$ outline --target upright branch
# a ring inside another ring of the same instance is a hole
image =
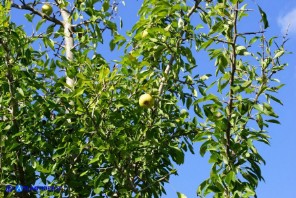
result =
[[[229,159],[230,157],[230,151],[231,131],[232,127],[231,123],[231,119],[233,110],[234,92],[233,89],[235,85],[234,81],[235,79],[237,56],[236,47],[236,43],[238,35],[237,26],[238,14],[239,10],[238,7],[239,3],[236,3],[234,11],[234,15],[233,32],[232,37],[233,35],[233,39],[230,45],[231,45],[232,50],[231,59],[231,76],[229,82],[229,91],[228,110],[228,124],[226,132],[226,153],[228,157]]]
[[[73,53],[71,51],[74,45],[73,35],[72,32],[72,28],[71,19],[70,15],[68,11],[62,8],[61,11],[61,13],[63,20],[64,34],[65,44],[66,58],[69,60],[73,60]]]
[[[66,57],[69,61],[73,60],[73,53],[70,51],[73,49],[74,43],[73,35],[72,31],[71,14],[66,9],[62,8],[60,10],[63,21],[62,21],[58,19],[54,16],[52,17],[40,11],[35,8],[35,4],[31,5],[24,2],[24,1],[20,1],[23,3],[21,5],[14,3],[13,2],[12,7],[19,9],[27,10],[34,14],[35,14],[45,19],[61,26],[64,28],[64,34],[65,46]],[[74,80],[68,77],[66,77],[66,82],[71,89],[74,85]]]
[[[61,13],[63,20],[64,33],[65,45],[66,58],[70,61],[74,60],[73,59],[73,53],[71,50],[73,49],[74,43],[73,35],[72,30],[71,17],[70,13],[66,10],[62,8],[60,11],[61,11]],[[67,83],[69,87],[73,88],[74,84],[74,79],[72,79],[67,76],[66,79],[66,83]]]

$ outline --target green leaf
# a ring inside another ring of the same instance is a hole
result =
[[[198,104],[198,102],[194,102],[194,110],[195,114],[199,116],[200,118],[204,118],[203,117],[202,111]]]
[[[108,11],[108,10],[110,6],[109,1],[104,1],[103,6],[103,10],[104,12]]]
[[[261,112],[265,111],[263,109],[263,105],[259,104],[255,104],[254,107],[256,109],[260,112]]]
[[[73,97],[75,97],[79,96],[83,94],[85,90],[85,88],[82,88],[75,90]]]
[[[6,125],[4,129],[2,130],[9,130],[11,127],[11,125]]]
[[[49,37],[45,37],[44,36],[43,41],[45,45],[45,46],[49,46],[53,51],[54,49],[54,41],[48,38]]]
[[[201,145],[200,150],[200,155],[203,157],[205,154],[207,150],[208,146],[209,143],[210,145],[211,141],[209,140],[207,141],[206,141]]]
[[[95,157],[88,162],[88,164],[91,164],[96,162],[100,160],[100,156],[103,155],[101,153],[97,153]]]
[[[206,96],[201,98],[196,101],[201,102],[203,102],[211,100],[211,101],[216,102],[214,103],[220,106],[222,106],[222,104],[218,97],[217,96],[213,94],[208,94],[210,95],[206,95]]]
[[[284,53],[286,51],[281,50],[279,51],[275,54],[274,59],[281,57]]]
[[[262,21],[264,25],[264,29],[268,28],[269,27],[269,23],[268,22],[266,13],[262,10],[260,6],[258,6],[260,14],[261,14],[261,21]]]
[[[220,156],[215,152],[214,151],[210,157],[209,162],[210,163],[215,163],[219,161],[220,160]]]
[[[239,55],[247,55],[247,50],[245,46],[237,46],[236,49],[236,53]]]
[[[43,23],[46,22],[46,19],[42,19],[37,23],[36,27],[36,31],[38,31]]]
[[[225,54],[220,54],[217,58],[215,64],[218,68],[217,67],[216,75],[218,74],[218,70],[219,71],[224,74],[225,72],[225,70],[228,64],[228,61]]]
[[[257,114],[256,119],[256,121],[260,129],[262,130],[264,125],[263,122],[262,116],[259,114]]]
[[[77,21],[79,17],[79,13],[78,12],[74,12],[73,17],[74,21]]]
[[[245,88],[249,87],[252,83],[252,81],[250,79],[249,81],[245,81],[241,86],[244,88]]]
[[[187,198],[187,196],[182,193],[178,192],[177,191],[178,198]]]
[[[249,42],[249,45],[251,45],[257,41],[257,40],[261,38],[257,36],[253,37]]]
[[[94,191],[94,193],[98,194],[103,191],[102,190],[101,188],[95,188]]]
[[[268,119],[270,120],[266,120],[264,121],[277,124],[281,124],[278,120],[272,119]]]
[[[30,22],[32,22],[32,21],[34,17],[34,15],[32,14],[25,14],[25,18]]]
[[[197,195],[201,196],[203,191],[208,188],[209,184],[209,180],[206,180],[202,182],[199,186],[196,193],[197,193]]]
[[[238,1],[239,0],[230,0],[232,4],[236,4]]]
[[[187,109],[191,109],[190,108],[192,104],[192,98],[190,96],[188,99],[187,97],[186,105]]]
[[[55,25],[51,25],[47,28],[46,33],[48,34],[52,34],[54,30]]]
[[[175,162],[179,165],[184,163],[184,154],[182,150],[178,147],[174,146],[170,146],[171,151],[170,153],[173,160]]]
[[[229,185],[231,185],[231,181],[234,181],[236,179],[235,174],[233,171],[230,171],[227,175],[225,179],[225,182]]]
[[[84,172],[79,175],[82,176],[86,175],[89,171],[88,170]]]
[[[24,90],[23,92],[22,88],[18,87],[17,89],[18,93],[20,93],[24,98]]]
[[[282,101],[275,97],[271,95],[267,94],[264,94],[268,97],[266,98],[269,98],[278,103],[282,105],[283,105]]]

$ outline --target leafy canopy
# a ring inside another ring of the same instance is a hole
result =
[[[274,102],[282,104],[275,94],[283,86],[274,76],[287,66],[279,61],[285,53],[284,45],[286,40],[281,44],[276,43],[276,38],[267,39],[265,33],[269,25],[265,12],[258,6],[263,28],[244,33],[240,29],[240,24],[248,19],[251,10],[244,0],[185,1],[181,0],[144,0],[138,11],[139,20],[124,34],[120,34],[123,23],[118,15],[118,10],[131,8],[123,2],[104,0],[68,1],[62,0],[46,2],[53,8],[53,13],[43,13],[41,7],[45,2],[35,1],[0,1],[0,118],[1,192],[8,197],[33,197],[37,194],[43,197],[56,196],[81,197],[159,197],[165,192],[164,185],[176,171],[175,166],[183,164],[185,152],[194,153],[193,144],[201,142],[199,153],[202,157],[208,152],[211,170],[208,178],[200,184],[197,190],[197,197],[247,197],[256,196],[256,187],[263,178],[260,167],[264,160],[255,147],[256,141],[269,144],[268,123],[279,123],[277,114],[273,110]],[[6,185],[18,185],[29,186],[39,182],[45,185],[63,186],[63,191],[18,192],[5,192]],[[10,20],[14,10],[24,10],[26,19],[36,28],[32,34]],[[141,108],[138,103],[139,97],[145,93],[151,94],[155,102],[151,108]],[[207,56],[209,60],[206,72],[198,68],[198,61],[201,56]],[[109,61],[109,54],[118,56],[117,60]],[[187,197],[179,191],[177,197]]]

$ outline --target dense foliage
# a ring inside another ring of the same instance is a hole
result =
[[[124,2],[101,0],[72,1],[58,0],[46,2],[54,9],[50,16],[41,11],[43,1],[1,1],[0,10],[0,144],[1,196],[14,197],[34,197],[38,194],[43,197],[55,196],[82,197],[159,197],[165,192],[164,185],[176,171],[175,164],[183,164],[185,152],[196,152],[193,148],[194,143],[201,142],[199,155],[209,154],[211,167],[210,177],[198,186],[197,197],[256,197],[256,187],[263,178],[260,167],[264,160],[255,147],[255,142],[269,143],[269,137],[266,130],[270,123],[279,123],[277,114],[273,110],[274,102],[282,104],[275,94],[282,86],[274,76],[287,65],[280,62],[280,57],[286,53],[284,47],[286,40],[281,44],[276,43],[276,38],[267,39],[265,33],[268,23],[266,14],[259,6],[250,4],[261,16],[262,27],[248,32],[240,32],[240,22],[248,19],[250,10],[245,0],[220,0],[206,1],[196,0],[188,3],[184,0],[144,0],[138,11],[139,19],[125,35],[118,32],[123,24],[118,15],[118,9],[131,9],[132,1],[123,7]],[[55,186],[63,186],[63,191],[5,192],[6,186],[20,184],[27,187],[36,183]],[[36,28],[32,34],[13,22],[11,13],[16,10],[24,10],[26,19]],[[155,100],[152,108],[142,108],[138,103],[139,97],[145,93],[151,94]],[[197,60],[206,54],[209,58],[208,72],[203,73],[198,69]],[[119,58],[112,62],[106,57],[108,53],[114,54]],[[186,197],[181,192],[177,197]]]

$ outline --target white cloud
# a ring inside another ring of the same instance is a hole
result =
[[[295,8],[288,12],[284,15],[279,17],[278,19],[278,23],[281,28],[281,31],[284,35],[288,29],[288,34],[295,34],[296,36],[296,8]]]

